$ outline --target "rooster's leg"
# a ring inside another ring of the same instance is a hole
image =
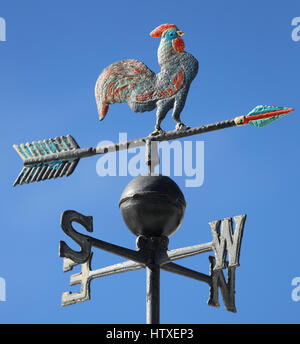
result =
[[[163,102],[157,105],[156,120],[155,130],[150,134],[153,135],[157,135],[162,134],[165,132],[160,128],[161,123],[166,116],[167,113],[170,108],[170,104],[165,102]]]
[[[180,98],[175,100],[174,105],[172,117],[177,124],[176,125],[176,130],[185,130],[191,128],[182,123],[182,122],[180,118],[181,111],[183,110],[185,103],[185,101],[186,97],[180,97]]]

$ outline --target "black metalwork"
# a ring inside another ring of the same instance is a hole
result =
[[[236,312],[235,301],[235,270],[239,263],[240,250],[246,215],[234,216],[235,230],[233,230],[233,222],[231,218],[227,218],[209,223],[213,237],[212,242],[172,250],[168,250],[169,236],[175,232],[181,224],[186,204],[182,193],[177,185],[170,178],[163,176],[150,176],[140,176],[131,181],[125,189],[120,200],[120,206],[123,218],[131,231],[137,236],[136,245],[136,251],[106,242],[78,232],[72,227],[72,222],[80,223],[88,232],[93,232],[93,224],[92,217],[83,215],[73,210],[64,211],[61,220],[61,225],[64,232],[74,240],[81,248],[79,252],[71,249],[65,242],[61,241],[59,253],[64,259],[64,271],[69,271],[76,265],[81,264],[81,272],[71,276],[70,285],[81,284],[81,291],[77,293],[64,292],[61,304],[65,306],[90,299],[90,283],[92,279],[119,273],[145,268],[147,277],[146,300],[146,320],[148,324],[158,324],[160,311],[160,269],[204,282],[210,286],[210,296],[207,304],[219,307],[218,292],[220,288],[227,311]],[[175,260],[211,251],[214,252],[215,257],[210,257],[210,275],[205,274],[174,263]],[[124,262],[93,271],[91,269],[92,247],[104,250],[128,259]],[[223,274],[223,269],[228,269],[228,283]]]
[[[64,271],[72,270],[73,266],[81,264],[81,272],[71,276],[70,285],[81,284],[81,291],[77,293],[63,293],[62,304],[67,305],[90,299],[90,283],[92,279],[119,273],[145,268],[147,277],[146,318],[149,324],[159,323],[160,287],[160,269],[191,278],[208,284],[210,288],[208,304],[217,307],[219,306],[219,288],[221,292],[227,311],[236,312],[235,299],[235,272],[239,262],[240,250],[246,215],[234,216],[235,229],[233,232],[233,218],[227,218],[209,223],[213,238],[211,242],[168,251],[169,236],[176,232],[182,223],[186,206],[184,195],[174,181],[165,176],[155,175],[154,171],[159,162],[158,143],[208,132],[242,125],[286,113],[290,112],[294,109],[280,109],[275,111],[274,107],[260,106],[247,115],[207,125],[161,133],[123,142],[97,147],[80,148],[74,138],[70,135],[13,146],[23,159],[23,168],[13,186],[71,175],[81,158],[138,147],[145,145],[145,162],[149,169],[148,175],[135,178],[127,185],[120,199],[119,205],[124,222],[133,234],[137,236],[136,251],[106,242],[78,232],[72,226],[73,221],[79,223],[89,232],[93,232],[93,218],[72,210],[64,211],[61,220],[62,230],[80,246],[80,251],[73,250],[64,242],[60,241],[60,256],[64,258]],[[213,251],[215,255],[210,257],[210,275],[205,274],[174,263],[175,260],[203,253]],[[107,251],[127,259],[127,261],[96,270],[91,270],[92,247]],[[223,269],[227,269],[227,282],[223,273]]]
[[[140,176],[133,179],[127,186],[123,192],[119,204],[123,219],[128,228],[136,235],[157,236],[163,235],[168,236],[174,233],[179,227],[183,218],[186,205],[185,199],[183,194],[175,182],[168,176]]]

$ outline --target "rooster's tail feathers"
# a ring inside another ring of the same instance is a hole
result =
[[[109,104],[103,103],[101,104],[99,104],[98,107],[99,120],[102,121],[105,117],[107,113],[109,108]]]
[[[142,85],[146,80],[153,79],[155,75],[146,65],[139,61],[135,60],[121,60],[123,61],[116,62],[105,68],[98,78],[95,89],[95,94],[98,110],[100,120],[103,120],[108,111],[109,104],[128,102],[134,91]]]

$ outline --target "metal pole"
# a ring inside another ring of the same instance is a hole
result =
[[[146,320],[147,324],[160,324],[160,266],[157,264],[152,264],[147,266],[146,267],[147,280],[146,287]]]

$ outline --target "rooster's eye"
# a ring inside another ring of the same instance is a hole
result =
[[[171,40],[175,38],[177,35],[174,31],[170,31],[167,35],[167,39]]]

